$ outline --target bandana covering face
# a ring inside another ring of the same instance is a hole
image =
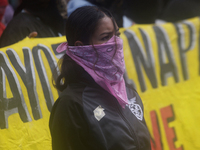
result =
[[[124,108],[127,103],[128,105],[125,83],[123,77],[123,75],[125,71],[125,67],[123,51],[123,43],[122,39],[116,36],[113,36],[110,40],[105,43],[98,45],[72,46],[68,46],[68,43],[63,43],[59,45],[56,51],[59,53],[66,51],[66,54],[71,57],[74,61],[85,69],[85,71],[89,73],[95,81],[98,84],[107,91],[115,97],[118,101],[120,105]]]

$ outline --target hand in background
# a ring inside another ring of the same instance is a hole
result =
[[[31,32],[28,37],[31,38],[35,38],[38,34],[35,30],[34,32]]]

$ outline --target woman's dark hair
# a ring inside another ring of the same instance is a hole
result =
[[[89,45],[91,37],[97,27],[98,21],[106,16],[112,19],[113,23],[114,23],[113,17],[111,13],[106,9],[104,8],[100,8],[93,6],[84,6],[86,7],[81,7],[77,9],[71,14],[67,20],[66,25],[66,29],[65,27],[66,32],[66,36],[68,43],[70,46],[74,46],[74,42],[79,41],[83,42],[84,45]]]
[[[104,8],[100,8],[93,6],[85,6],[77,9],[69,16],[66,22],[66,38],[69,46],[74,46],[74,45],[76,41],[80,41],[85,45],[89,45],[92,36],[94,32],[98,25],[99,20],[105,17],[105,16],[110,17],[113,23],[115,31],[116,29],[116,25],[114,19],[112,15],[108,10]],[[61,60],[59,62],[60,69],[60,73],[56,80],[53,83],[56,88],[60,91],[63,91],[67,86],[70,83],[78,82],[80,80],[80,76],[84,69],[80,66],[66,54],[65,54]]]

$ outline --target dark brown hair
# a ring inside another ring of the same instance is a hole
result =
[[[98,24],[98,21],[106,16],[110,18],[113,22],[113,24],[116,31],[116,27],[115,22],[112,15],[108,10],[104,8],[100,8],[93,6],[85,6],[77,9],[68,17],[66,24],[66,38],[69,46],[74,46],[75,41],[80,41],[85,45],[89,45],[92,35],[94,32]],[[57,79],[53,82],[55,87],[59,90],[62,91],[66,88],[68,84],[81,81],[80,80],[80,76],[83,71],[84,71],[82,67],[80,66],[66,54],[65,54],[61,60],[59,62],[60,74]]]

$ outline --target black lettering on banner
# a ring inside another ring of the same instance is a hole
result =
[[[35,62],[36,70],[37,68],[38,74],[40,79],[44,94],[46,103],[47,105],[48,110],[51,111],[52,107],[54,103],[54,100],[51,89],[48,79],[48,78],[44,65],[43,61],[41,57],[41,51],[44,52],[44,53],[46,57],[52,72],[53,74],[55,70],[57,65],[56,61],[52,53],[48,47],[44,45],[40,44],[36,45],[38,46],[33,47],[32,51]],[[57,70],[55,77],[59,76],[58,75],[58,72]]]
[[[32,120],[28,111],[22,92],[21,87],[18,80],[16,75],[9,62],[6,56],[3,52],[0,51],[0,119],[0,127],[1,129],[8,128],[8,117],[13,114],[15,113],[19,113],[19,115],[22,121],[24,122],[28,122],[32,121]],[[5,76],[7,76],[7,80],[8,80],[13,97],[11,98],[7,98],[6,95],[6,89]]]
[[[163,28],[159,26],[153,26],[153,28],[156,34],[156,36],[158,47],[159,55],[159,59],[161,74],[161,82],[163,86],[167,85],[167,78],[171,76],[174,77],[175,82],[179,82],[178,72],[177,67],[174,56],[172,49],[171,44],[167,35],[167,34]],[[166,58],[166,56],[168,59],[168,64]]]
[[[198,35],[199,33],[198,37],[199,35],[198,40],[198,46],[199,52],[198,50],[199,56],[198,57],[199,61],[198,59],[199,63],[199,76],[200,74],[200,30],[199,28],[199,32]],[[200,18],[199,17],[199,22],[200,22]],[[199,24],[200,27],[200,23]]]
[[[188,51],[193,49],[195,45],[196,41],[196,30],[194,26],[195,25],[187,21],[183,21],[185,22],[175,24],[176,29],[178,36],[178,41],[179,51],[181,63],[183,76],[184,80],[188,80],[189,79],[187,63],[186,55],[186,51],[187,53]],[[189,35],[190,35],[189,40],[189,44],[186,48],[185,42],[185,38],[184,40],[185,34],[185,33],[183,29],[183,25],[186,25],[189,30]]]
[[[34,68],[32,56],[31,50],[28,48],[23,48],[24,60],[25,68],[23,65],[17,53],[12,49],[7,49],[7,51],[6,52],[12,64],[13,65],[20,76],[23,82],[27,89],[28,94],[30,103],[32,109],[32,113],[35,120],[42,118],[42,115],[40,107],[39,102],[38,96],[36,88],[36,80]]]
[[[64,51],[60,53],[59,53],[56,51],[57,47],[62,43],[57,43],[59,44],[52,44],[51,46],[54,53],[56,57],[56,58],[60,59],[66,52],[67,51]]]
[[[142,67],[143,66],[147,76],[153,88],[157,88],[158,86],[155,69],[155,65],[154,60],[152,48],[151,44],[150,39],[146,33],[141,28],[140,31],[144,42],[146,53],[139,40],[134,32],[130,30],[126,30],[124,33],[126,36],[129,42],[129,45],[131,50],[135,65],[141,89],[142,92],[146,91],[147,89],[144,78],[144,77],[141,66]]]
[[[126,70],[123,76],[126,86],[127,85],[136,90],[137,89],[135,84],[132,79],[129,79],[127,72]]]

